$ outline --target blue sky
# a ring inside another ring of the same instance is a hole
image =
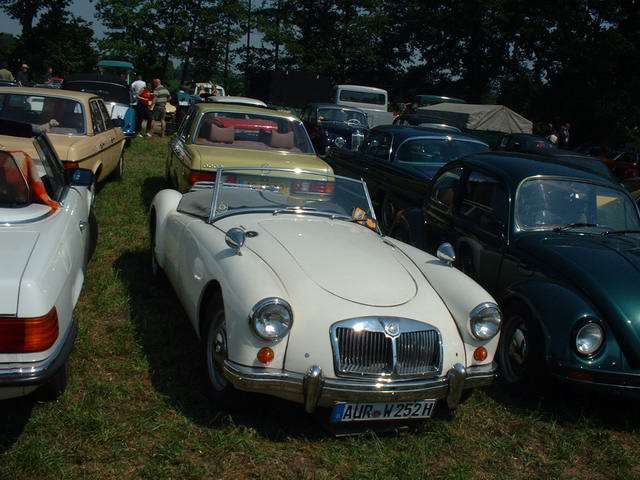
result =
[[[100,36],[103,31],[102,25],[99,24],[95,19],[95,5],[91,2],[87,0],[74,0],[70,8],[71,12],[83,18],[88,21],[92,22],[97,35]],[[10,18],[4,13],[0,13],[0,32],[15,34],[20,34],[20,27],[18,22]]]

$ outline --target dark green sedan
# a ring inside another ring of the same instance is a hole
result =
[[[505,318],[497,357],[503,380],[512,385],[519,385],[550,373],[563,380],[625,391],[640,390],[640,216],[635,202],[623,188],[586,168],[573,167],[558,160],[530,155],[486,153],[473,155],[446,165],[435,175],[421,209],[405,210],[398,215],[392,231],[393,236],[433,253],[444,242],[451,242],[456,252],[455,265],[477,281],[499,301]]]

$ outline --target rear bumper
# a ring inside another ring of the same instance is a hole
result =
[[[311,366],[305,374],[283,371],[276,371],[242,366],[226,360],[223,371],[225,377],[239,390],[276,396],[288,400],[304,404],[307,412],[312,413],[319,407],[331,407],[339,402],[377,402],[408,401],[430,399],[446,399],[449,408],[455,408],[460,401],[464,389],[479,387],[491,384],[495,377],[496,368],[495,364],[484,366],[467,368],[457,363],[445,376],[431,379],[398,380],[386,382],[380,382],[341,378],[325,378],[320,367]]]
[[[66,362],[73,348],[78,331],[76,322],[72,321],[65,338],[57,350],[53,352],[51,356],[39,362],[4,364],[0,365],[0,389],[6,387],[20,387],[39,386],[47,383],[57,373],[64,368]]]
[[[590,389],[607,393],[628,394],[634,396],[640,396],[640,373],[596,370],[575,368],[563,365],[557,365],[552,368],[553,374],[558,380]]]

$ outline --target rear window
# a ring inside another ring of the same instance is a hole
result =
[[[112,102],[130,105],[131,101],[131,97],[130,90],[126,87],[127,86],[107,83],[84,81],[74,81],[72,82],[65,82],[64,87],[67,90],[71,90],[90,93],[97,95],[107,102]]]
[[[400,147],[397,153],[397,160],[404,163],[425,164],[435,163],[436,164],[441,164],[449,162],[470,154],[482,152],[488,150],[488,146],[480,143],[464,141],[453,140],[446,138],[438,139],[434,138],[432,139],[418,139],[405,141]]]
[[[304,127],[301,121],[261,114],[234,112],[208,112],[203,115],[198,128],[196,143],[200,145],[268,151],[281,151],[299,154],[313,154],[314,150]]]
[[[30,195],[25,173],[19,168],[14,157],[10,154],[6,152],[0,152],[0,206],[6,207],[19,206],[29,204]]]
[[[367,104],[386,105],[386,95],[381,93],[367,92],[354,91],[348,90],[340,90],[340,100],[344,101]]]
[[[0,94],[0,119],[29,123],[33,126],[50,125],[49,133],[69,134],[73,135],[85,133],[85,123],[83,110],[81,104],[75,100],[37,95],[13,94]]]

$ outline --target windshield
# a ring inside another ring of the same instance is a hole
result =
[[[197,135],[196,143],[200,145],[268,151],[278,151],[297,154],[315,154],[304,126],[300,121],[294,119],[266,114],[259,114],[240,112],[230,112],[218,111],[205,113],[200,122]]]
[[[591,224],[611,230],[634,230],[640,228],[640,222],[636,208],[632,201],[621,192],[609,187],[573,180],[541,179],[532,179],[523,181],[517,192],[515,214],[516,229],[520,231],[555,228],[573,224]]]
[[[10,94],[2,93],[0,97],[0,119],[22,122],[30,124],[34,127],[45,126],[50,133],[69,134],[85,134],[85,123],[83,111],[81,104],[74,100],[55,97],[47,97],[40,95]]]
[[[358,220],[364,222],[375,217],[363,182],[351,179],[306,171],[268,168],[257,170],[249,168],[219,170],[215,185],[220,189],[216,194],[212,188],[198,189],[185,194],[178,207],[179,211],[202,217],[215,219],[236,214],[259,212],[284,215],[292,213],[325,216],[349,220]],[[210,215],[213,207],[215,214]]]
[[[28,185],[24,173],[20,170],[14,157],[7,152],[0,152],[0,206],[19,206],[28,204],[30,198]]]
[[[407,163],[418,165],[425,164],[443,164],[460,158],[464,156],[489,150],[487,145],[481,143],[457,140],[447,137],[445,138],[419,138],[408,140],[402,143],[398,150],[396,157],[398,162]]]
[[[355,91],[347,90],[341,90],[339,96],[339,101],[368,104],[379,105],[383,106],[386,105],[386,95],[382,93],[368,92]]]
[[[125,104],[129,105],[131,102],[130,90],[125,86],[111,83],[93,82],[88,81],[84,82],[79,81],[77,82],[65,82],[65,89],[70,90],[91,93],[99,96],[106,102],[111,102]]]
[[[367,123],[366,117],[363,113],[354,110],[333,108],[322,108],[318,110],[318,119],[322,122],[336,122],[351,123],[357,125],[366,125]]]

